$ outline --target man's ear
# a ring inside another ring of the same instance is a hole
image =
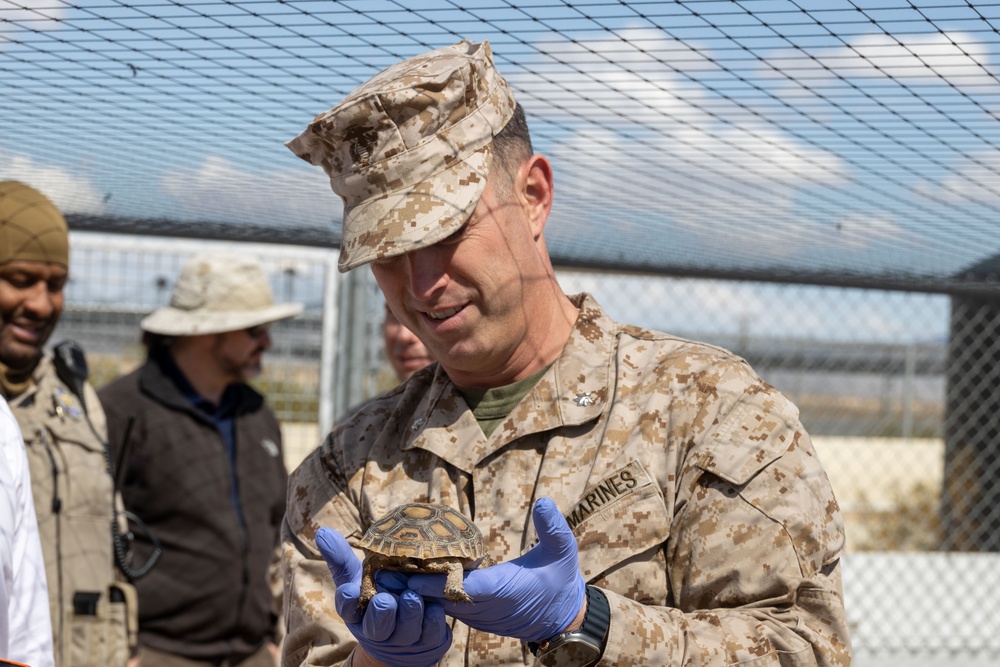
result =
[[[545,156],[538,154],[534,154],[522,164],[518,172],[519,180],[519,192],[533,236],[536,240],[540,237],[552,207],[554,192],[553,174],[551,164]]]

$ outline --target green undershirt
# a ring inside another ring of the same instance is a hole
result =
[[[533,388],[549,368],[551,364],[534,374],[524,379],[505,386],[487,389],[474,389],[457,387],[458,391],[462,395],[487,438],[491,436],[493,432],[515,407]]]

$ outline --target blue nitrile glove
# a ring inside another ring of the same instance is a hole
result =
[[[466,572],[463,584],[465,591],[472,599],[472,603],[447,601],[443,596],[445,577],[441,575],[417,574],[410,577],[409,587],[423,596],[425,600],[440,599],[447,613],[470,627],[493,634],[517,638],[526,641],[541,641],[561,632],[573,621],[584,604],[586,585],[579,569],[576,539],[552,499],[540,497],[533,509],[534,522],[540,541],[525,554],[516,559],[490,567]]]
[[[372,598],[363,613],[358,607],[362,566],[345,538],[337,531],[324,527],[317,532],[316,543],[330,570],[337,588],[335,596],[336,610],[358,642],[369,655],[383,664],[402,667],[428,667],[438,662],[448,650],[452,642],[452,635],[442,606],[436,601],[425,601],[413,590],[402,590],[398,593],[382,590]]]

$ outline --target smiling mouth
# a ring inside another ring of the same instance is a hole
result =
[[[25,343],[34,344],[44,337],[48,327],[44,326],[29,326],[14,323],[10,325],[15,338]]]
[[[457,307],[435,312],[429,312],[425,313],[428,317],[434,320],[443,320],[448,318],[452,316],[461,311],[463,307]]]

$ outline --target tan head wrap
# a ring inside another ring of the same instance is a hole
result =
[[[46,196],[27,185],[16,181],[2,181],[0,185],[0,265],[14,260],[54,263],[69,266],[69,250],[68,227],[64,217],[56,207]]]

